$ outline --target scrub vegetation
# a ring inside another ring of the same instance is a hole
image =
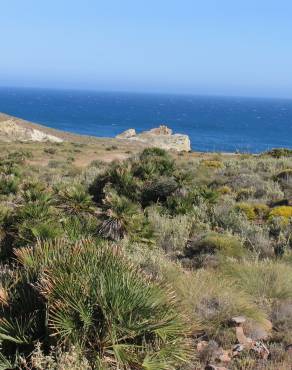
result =
[[[257,156],[183,153],[178,155],[156,148],[137,149],[121,148],[115,143],[110,150],[119,153],[118,160],[103,162],[102,157],[109,149],[108,144],[95,151],[93,143],[76,143],[52,144],[3,144],[1,148],[0,177],[0,369],[101,369],[105,370],[130,369],[136,370],[203,369],[207,366],[225,366],[232,369],[289,369],[291,364],[292,322],[292,158],[289,150],[277,149]],[[268,349],[268,357],[245,346],[237,351],[238,339],[231,318],[245,317],[244,330],[246,336]]]

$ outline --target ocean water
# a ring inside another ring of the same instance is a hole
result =
[[[51,127],[80,134],[108,137],[112,137],[129,128],[135,128],[138,132],[165,124],[178,133],[189,134],[193,150],[204,151],[218,151],[231,152],[238,151],[255,153],[276,147],[283,147],[292,148],[292,100],[201,96],[121,93],[107,93],[88,91],[6,88],[0,88],[0,111]]]

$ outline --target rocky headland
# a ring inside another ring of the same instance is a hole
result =
[[[188,152],[191,150],[190,140],[188,135],[180,134],[173,134],[173,131],[165,125],[162,125],[157,128],[152,129],[138,134],[135,129],[131,128],[116,136],[116,138],[120,139],[133,140],[145,143],[151,146],[155,146],[163,149],[170,150],[174,150],[179,152],[183,151]]]

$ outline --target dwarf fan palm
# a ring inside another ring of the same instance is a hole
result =
[[[125,197],[124,196],[120,196],[114,191],[109,189],[109,191],[104,202],[105,211],[104,220],[99,230],[99,234],[104,237],[113,240],[117,240],[122,239],[126,234],[133,238],[137,238],[141,237],[142,239],[151,237],[151,231],[148,223],[143,213],[138,204],[134,203]]]
[[[71,214],[77,215],[83,212],[89,212],[93,211],[93,207],[92,198],[86,190],[81,184],[76,184],[69,187],[62,189],[58,192],[58,204],[61,209],[65,210],[66,213]]]
[[[118,250],[104,246],[96,245],[92,240],[86,240],[73,245],[64,241],[39,243],[34,249],[26,248],[17,252],[19,261],[26,269],[40,272],[40,279],[36,287],[47,302],[50,334],[61,343],[81,346],[88,357],[95,364],[96,368],[174,369],[178,363],[185,359],[187,354],[185,335],[185,329],[182,318],[176,311],[176,303],[172,293],[147,279],[143,274],[128,262]]]

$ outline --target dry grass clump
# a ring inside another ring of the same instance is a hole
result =
[[[229,322],[231,317],[238,315],[243,315],[260,323],[264,322],[266,318],[266,313],[256,305],[253,299],[249,294],[238,288],[234,280],[216,270],[208,269],[200,269],[196,271],[187,271],[182,268],[180,264],[169,260],[162,254],[158,251],[150,254],[145,251],[141,246],[136,246],[132,253],[132,259],[150,276],[152,276],[168,283],[174,291],[178,300],[189,318],[194,335],[204,332],[211,338],[215,338],[224,337],[224,333],[229,333]],[[235,340],[234,335],[231,340]]]
[[[228,331],[228,324],[231,317],[238,315],[243,315],[258,322],[264,322],[266,315],[253,301],[252,297],[243,291],[238,289],[236,284],[232,279],[220,274],[214,270],[207,270],[203,269],[193,272],[184,272],[180,267],[173,264],[165,264],[162,268],[162,274],[170,283],[176,293],[178,298],[187,311],[194,322],[200,323],[199,327],[203,328],[210,338],[214,338],[226,330]]]
[[[155,208],[151,208],[147,210],[147,212],[149,221],[153,228],[156,238],[157,245],[163,250],[167,253],[176,253],[181,252],[184,248],[189,237],[190,232],[192,227],[192,220],[190,216],[184,215],[179,215],[172,217],[165,215],[161,215]]]
[[[26,359],[24,358],[20,360],[21,364],[24,368],[28,368],[31,366],[37,370],[88,370],[92,369],[87,359],[82,355],[82,351],[73,345],[69,350],[63,349],[60,347],[52,347],[49,354],[45,354],[41,348],[41,344],[37,343],[31,355],[31,365],[27,363]]]
[[[225,275],[233,279],[238,287],[263,304],[269,301],[278,300],[282,300],[292,298],[292,267],[285,263],[276,261],[266,260],[261,261],[247,261],[241,264],[231,263],[227,264],[222,268]]]

